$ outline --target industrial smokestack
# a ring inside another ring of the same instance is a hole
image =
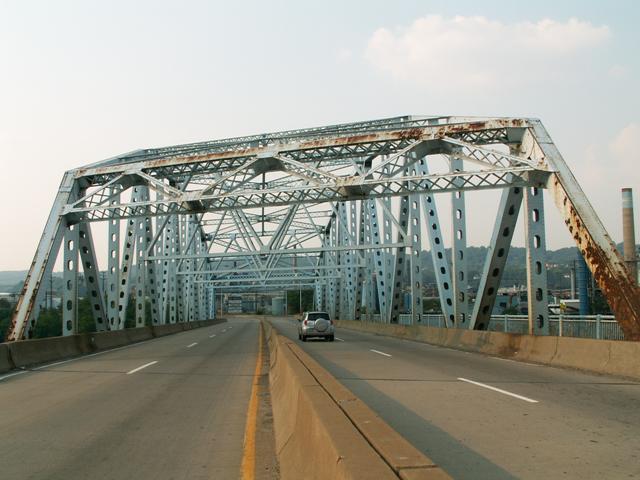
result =
[[[622,208],[623,230],[623,254],[625,263],[632,277],[635,285],[637,283],[638,276],[637,269],[637,259],[635,239],[634,214],[633,206],[632,189],[630,188],[622,188]]]

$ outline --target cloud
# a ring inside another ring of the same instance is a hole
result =
[[[567,59],[604,43],[611,36],[608,26],[598,26],[572,18],[565,22],[544,19],[537,22],[504,23],[482,17],[457,16],[449,19],[436,14],[417,19],[407,27],[393,29],[380,28],[370,37],[364,56],[373,66],[397,79],[452,88],[516,85],[530,78],[551,73],[550,64],[561,71]],[[554,74],[563,73],[556,70]]]
[[[640,151],[638,148],[638,142],[640,139],[640,124],[636,123],[630,123],[617,134],[609,146],[611,151],[625,164],[630,166],[633,165],[637,166],[640,161]]]

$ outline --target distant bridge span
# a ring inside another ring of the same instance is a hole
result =
[[[81,263],[98,331],[123,329],[128,303],[135,302],[136,326],[144,325],[148,307],[153,324],[184,322],[214,317],[217,292],[271,290],[302,286],[314,289],[316,308],[326,309],[341,320],[380,317],[382,322],[398,323],[405,291],[411,293],[411,322],[422,321],[422,278],[420,252],[428,243],[437,277],[441,307],[449,328],[487,329],[519,213],[523,211],[526,236],[529,332],[540,335],[549,334],[543,190],[548,188],[565,223],[629,340],[640,340],[640,296],[614,244],[541,122],[535,119],[408,116],[135,151],[65,173],[37,249],[7,335],[9,341],[32,338],[44,292],[43,283],[61,254],[64,267],[63,336],[77,332],[78,275]],[[487,215],[495,224],[479,285],[471,285],[466,266],[466,192],[495,188],[503,192],[497,211]],[[451,199],[452,245],[444,246],[436,202]],[[99,256],[92,234],[93,223],[108,222],[107,252]],[[469,290],[478,291],[475,303],[470,303]]]

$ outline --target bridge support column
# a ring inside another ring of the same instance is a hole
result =
[[[454,321],[455,317],[453,307],[453,300],[454,300],[449,263],[447,259],[445,247],[439,220],[437,206],[435,196],[426,192],[421,197],[423,209],[425,213],[429,244],[438,290],[441,308],[446,326],[450,328],[454,326]],[[421,159],[418,163],[417,168],[419,173],[423,175],[428,175],[429,171],[426,159]]]
[[[504,270],[520,208],[522,203],[522,187],[512,187],[504,190],[501,199],[497,217],[479,285],[473,311],[473,314],[469,328],[480,330],[487,330],[489,325],[497,293]]]
[[[394,265],[393,280],[393,291],[391,299],[392,302],[390,323],[399,323],[399,316],[404,307],[404,287],[407,282],[407,270],[409,263],[407,260],[406,247],[400,247],[396,249]],[[409,196],[402,196],[400,200],[399,206],[397,242],[407,244],[409,236]]]
[[[418,324],[422,322],[423,313],[422,290],[421,250],[422,246],[421,224],[420,211],[420,194],[415,194],[410,197],[410,216],[411,238],[411,272],[410,276],[411,286],[411,306],[412,324]]]
[[[109,323],[106,316],[102,286],[99,269],[95,253],[90,224],[88,223],[82,223],[78,225],[79,235],[79,248],[80,256],[84,269],[84,275],[87,292],[92,304],[91,308],[96,325],[96,331],[102,331],[109,330]]]
[[[110,328],[111,329],[117,328],[118,317],[119,291],[120,257],[120,220],[111,218],[108,222],[108,256],[106,278],[106,313]],[[109,202],[113,205],[120,204],[120,194],[121,188],[118,186],[109,189]]]
[[[383,256],[383,248],[378,248],[372,252],[373,266],[376,278],[377,295],[380,319],[381,323],[385,321],[384,316],[387,309],[387,304],[385,278],[385,262]],[[370,234],[373,245],[381,246],[378,210],[375,199],[369,199],[369,206]]]
[[[549,335],[548,293],[546,259],[546,242],[544,216],[543,190],[536,187],[530,187],[525,190],[524,202],[525,212],[525,236],[526,242],[527,270],[528,311],[529,325],[529,334],[542,335]]]
[[[63,283],[62,306],[62,336],[74,335],[78,333],[78,310],[77,306],[78,296],[78,237],[78,229],[76,225],[69,225],[65,230],[63,246],[64,251],[63,256]]]
[[[150,236],[151,228],[151,221],[149,217],[144,217],[138,220],[135,240],[136,262],[135,295],[135,324],[137,328],[145,326],[146,318],[146,298],[147,292],[146,279],[147,267],[145,259],[148,244],[151,240]],[[139,186],[139,201],[144,202],[149,200],[149,191],[147,186]]]
[[[136,243],[136,235],[140,235],[142,228],[142,220],[135,218],[131,218],[127,220],[127,226],[124,241],[124,246],[122,254],[122,265],[119,276],[118,297],[118,322],[115,328],[120,330],[125,328],[126,318],[130,293],[130,284],[129,280],[133,262]],[[139,202],[139,187],[133,187],[131,203]],[[114,328],[112,324],[111,328]]]
[[[466,237],[466,219],[465,196],[464,191],[461,190],[451,193],[452,209],[452,234],[453,244],[451,250],[451,255],[452,273],[451,277],[453,290],[454,304],[454,326],[460,328],[466,328],[469,320],[469,302],[467,296],[468,292],[467,263],[466,252],[467,248]],[[459,172],[463,170],[463,162],[460,158],[453,156],[450,159],[450,171],[454,173]],[[459,181],[456,181],[457,186],[462,186]]]

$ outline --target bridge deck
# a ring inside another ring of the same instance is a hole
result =
[[[0,478],[125,479],[237,479],[240,473],[247,413],[257,361],[259,325],[257,321],[236,320],[207,328],[197,329],[32,371],[6,379],[0,383]],[[273,445],[265,445],[265,439],[259,436],[258,453],[263,462],[269,462],[268,455],[273,453]]]
[[[640,384],[612,377],[596,376],[550,367],[526,364],[347,330],[339,330],[336,334],[341,341],[330,343],[310,341],[298,344],[372,408],[396,430],[455,478],[465,479],[562,478],[634,478],[639,475],[640,429]],[[273,322],[279,332],[297,340],[296,321],[280,320]],[[500,392],[486,387],[494,387],[504,391]],[[483,384],[473,384],[460,378]]]

